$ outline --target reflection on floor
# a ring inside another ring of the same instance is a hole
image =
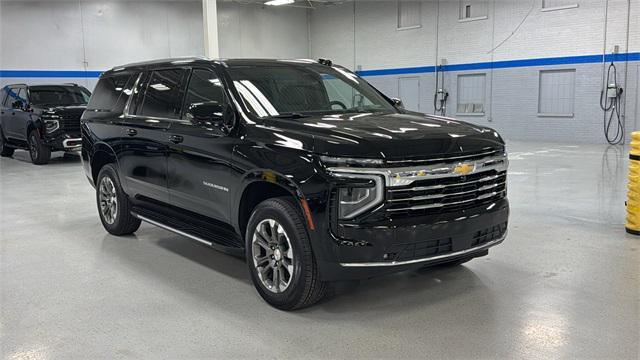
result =
[[[201,358],[205,357],[332,358],[374,357],[385,358],[550,358],[638,358],[640,237],[626,236],[623,225],[627,161],[625,149],[602,146],[514,143],[509,146],[511,166],[508,193],[513,208],[508,239],[487,256],[454,269],[439,268],[392,275],[342,287],[337,296],[315,307],[294,313],[279,312],[266,305],[253,290],[243,261],[209,249],[161,229],[144,225],[135,236],[118,238],[106,234],[98,220],[93,190],[85,179],[78,159],[54,158],[48,166],[33,166],[24,150],[0,161],[0,354],[4,358]]]

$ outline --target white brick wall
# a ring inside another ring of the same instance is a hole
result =
[[[390,68],[433,65],[436,59],[446,58],[451,63],[469,63],[506,60],[584,55],[601,53],[603,48],[605,0],[576,0],[579,8],[542,12],[542,0],[527,1],[521,0],[495,0],[488,3],[488,19],[466,22],[459,21],[459,0],[441,0],[437,1],[424,1],[422,5],[422,28],[400,31],[396,29],[397,24],[396,1],[355,1],[355,33],[356,63],[366,69]],[[347,66],[353,66],[353,1],[342,4],[319,8],[311,12],[312,34],[311,54],[332,52],[345,59],[343,63]],[[611,51],[614,45],[620,45],[622,52],[626,48],[627,0],[609,0],[607,35],[607,51]],[[640,51],[640,0],[631,0],[630,50]],[[509,37],[528,12],[526,20],[515,34]],[[494,51],[492,56],[491,50],[508,37],[508,40]]]
[[[309,57],[307,11],[301,8],[258,6],[218,1],[218,26],[220,49],[220,56],[224,58],[246,57],[271,58],[305,58]]]
[[[404,31],[396,30],[396,1],[356,1],[355,12],[356,25],[350,34],[343,33],[353,26],[353,3],[348,2],[341,6],[332,6],[331,11],[319,10],[311,12],[312,30],[311,55],[316,58],[320,49],[316,44],[324,44],[321,49],[323,53],[335,54],[335,59],[347,66],[361,65],[363,70],[431,66],[444,57],[449,64],[460,64],[509,60],[602,54],[604,43],[605,17],[605,0],[576,0],[579,8],[542,12],[542,0],[529,1],[503,0],[487,1],[487,19],[467,22],[459,22],[459,1],[455,0],[423,1],[423,28]],[[448,113],[455,114],[457,73],[487,73],[485,117],[459,115],[461,119],[491,126],[501,130],[508,139],[539,139],[578,142],[603,142],[602,127],[602,113],[598,104],[602,80],[602,63],[452,72],[445,72],[446,88],[449,92]],[[573,118],[541,117],[537,115],[539,71],[556,68],[576,69],[575,114]],[[627,11],[627,0],[609,0],[606,49],[610,52],[618,44],[621,52],[627,52],[627,25],[629,29],[628,52],[640,52],[640,0],[630,0],[630,12]],[[640,109],[638,74],[640,62],[625,63],[617,62],[619,83],[624,87],[627,102],[626,121],[628,131],[637,128]],[[421,111],[432,112],[435,78],[433,73],[420,74]],[[398,76],[371,76],[366,79],[390,96],[398,96]],[[344,39],[337,48],[331,46],[331,39]],[[340,51],[348,48],[354,37],[356,51]],[[528,13],[526,20],[514,35],[510,35]],[[331,18],[333,14],[348,14],[345,19]],[[340,28],[340,32],[332,32],[325,24],[331,24],[332,29]],[[624,75],[628,69],[628,82],[624,85]],[[490,51],[507,38],[494,52]]]
[[[203,55],[202,4],[198,1],[164,1],[160,2],[138,1],[81,1],[59,1],[42,0],[38,1],[0,1],[0,69],[35,70],[84,70],[83,58],[86,54],[86,69],[102,71],[121,64],[151,59],[195,55]],[[43,83],[77,82],[92,88],[96,82],[96,78],[55,78],[51,79],[41,78],[20,79],[16,78],[0,78],[0,84],[20,82]]]
[[[353,69],[355,65],[354,60],[354,44],[353,3],[340,6],[332,6],[320,7],[312,12],[310,19],[311,39],[311,46],[313,50],[313,58],[328,58],[333,60],[334,62]]]

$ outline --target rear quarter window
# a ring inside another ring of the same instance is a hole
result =
[[[124,103],[131,93],[131,89],[133,85],[133,74],[127,73],[128,74],[123,74],[101,77],[96,86],[88,104],[87,109],[94,110],[111,111],[115,109],[117,104],[120,104],[122,108]],[[124,100],[120,100],[122,96]]]

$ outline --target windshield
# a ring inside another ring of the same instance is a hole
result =
[[[86,105],[90,97],[90,92],[85,88],[78,86],[31,86],[29,89],[29,97],[31,104],[36,105]]]
[[[297,65],[289,63],[285,65],[272,64],[262,65],[232,65],[227,69],[235,87],[243,99],[246,106],[250,111],[259,117],[282,117],[294,115],[298,117],[316,114],[334,114],[358,112],[394,112],[395,108],[366,82],[352,73],[337,67],[312,64]]]

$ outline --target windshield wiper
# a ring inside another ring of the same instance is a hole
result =
[[[310,117],[310,115],[306,115],[301,113],[295,112],[285,112],[277,115],[269,116],[273,118],[290,119],[296,119]]]

